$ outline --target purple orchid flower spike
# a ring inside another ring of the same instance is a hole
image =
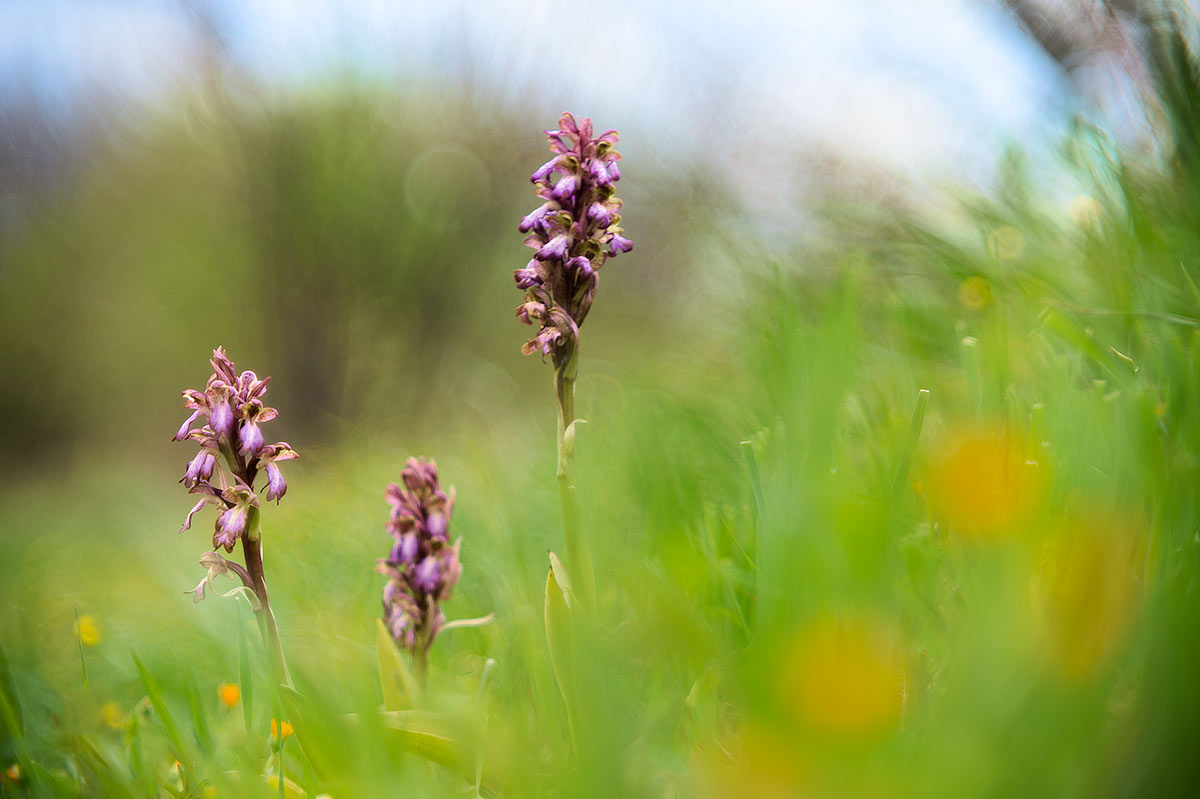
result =
[[[454,491],[444,492],[441,487],[435,462],[410,457],[401,474],[402,485],[389,484],[384,497],[392,507],[387,527],[393,538],[393,544],[387,557],[378,561],[377,571],[390,578],[383,591],[383,618],[396,643],[413,654],[415,670],[423,675],[428,648],[446,623],[440,604],[449,597],[461,574],[459,555],[460,540],[450,546],[448,532],[454,501]]]
[[[558,129],[546,131],[553,157],[533,172],[530,178],[543,204],[523,218],[517,228],[527,235],[524,243],[536,251],[533,262],[513,274],[517,287],[526,291],[525,307],[533,300],[560,309],[571,321],[564,322],[546,313],[539,316],[517,310],[521,322],[542,328],[523,348],[524,353],[550,356],[557,370],[564,367],[578,348],[578,331],[591,307],[598,284],[600,270],[607,258],[631,251],[633,244],[619,228],[621,200],[614,195],[614,183],[620,179],[617,131],[609,129],[594,137],[591,119],[577,120],[571,113],[563,113]],[[548,301],[533,290],[548,287]]]
[[[300,457],[286,441],[266,445],[262,426],[278,417],[278,412],[262,402],[270,381],[249,370],[240,372],[220,346],[209,360],[212,370],[203,390],[189,389],[182,391],[185,408],[191,412],[172,438],[176,441],[192,440],[199,444],[199,452],[190,460],[180,481],[194,494],[200,495],[179,530],[188,531],[196,514],[212,504],[218,511],[212,538],[213,552],[206,553],[201,562],[209,574],[190,592],[197,603],[214,577],[223,574],[239,577],[252,597],[256,612],[264,617],[264,631],[279,682],[287,682],[288,676],[263,574],[259,491],[266,491],[266,500],[281,500],[288,488],[278,463]],[[231,553],[241,542],[245,567],[215,553],[220,549]]]

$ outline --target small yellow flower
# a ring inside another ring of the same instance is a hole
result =
[[[1021,443],[1003,430],[980,427],[962,429],[951,435],[942,455],[929,473],[929,493],[934,509],[947,519],[952,529],[965,536],[980,539],[996,538],[1013,530],[1032,510],[1040,495],[1041,477],[1031,464]]]
[[[777,734],[767,729],[748,722],[733,739],[728,739],[696,753],[693,760],[694,772],[699,779],[699,795],[705,799],[739,799],[744,796],[765,799],[789,799],[793,797],[809,795],[811,765],[805,762],[802,753]]]
[[[75,633],[83,644],[87,646],[93,646],[98,644],[102,638],[99,627],[94,617],[90,615],[84,615],[79,617],[74,629]]]
[[[1049,536],[1032,577],[1033,622],[1041,637],[1040,651],[1048,656],[1060,676],[1077,681],[1086,680],[1124,644],[1135,621],[1143,595],[1142,563],[1145,559],[1143,527],[1118,512],[1093,508],[1087,513],[1069,519]]]
[[[271,734],[273,738],[285,740],[293,734],[293,727],[288,721],[279,722],[275,719],[271,719]]]
[[[810,625],[797,639],[783,660],[780,681],[781,696],[785,705],[798,719],[818,730],[846,738],[874,735],[895,728],[902,714],[905,692],[905,671],[894,636],[888,628],[870,619],[852,617],[844,620],[828,616]]]
[[[240,689],[238,685],[229,683],[224,683],[219,686],[217,692],[220,703],[226,708],[231,709],[237,706],[240,701]]]
[[[107,702],[100,707],[100,719],[103,724],[111,729],[118,730],[122,728],[124,721],[123,715],[118,705],[114,702]]]
[[[991,298],[991,291],[987,281],[982,277],[977,275],[968,278],[961,283],[958,290],[958,299],[962,305],[972,310],[979,310],[988,304]]]
[[[5,774],[9,780],[15,783],[20,781],[22,777],[21,769],[18,764],[14,763],[6,769]]]

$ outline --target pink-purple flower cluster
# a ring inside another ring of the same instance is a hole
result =
[[[622,235],[620,216],[621,200],[615,196],[615,183],[620,177],[617,131],[609,129],[594,137],[591,120],[564,113],[559,120],[559,129],[546,132],[554,156],[531,175],[538,196],[544,203],[523,218],[518,228],[527,235],[524,243],[536,252],[525,268],[513,272],[517,286],[526,291],[525,300],[515,313],[523,323],[539,327],[538,333],[524,345],[523,352],[550,355],[557,369],[568,361],[575,350],[579,330],[592,304],[598,284],[598,272],[608,257],[630,251],[634,244]]]
[[[181,482],[193,493],[202,496],[188,514],[180,532],[189,529],[194,515],[208,504],[219,509],[213,536],[213,547],[232,551],[238,540],[248,533],[252,514],[260,507],[254,484],[260,472],[266,472],[266,500],[281,499],[288,489],[278,462],[297,458],[298,454],[286,441],[266,445],[260,425],[277,417],[277,411],[262,402],[271,378],[260,378],[252,371],[239,372],[220,346],[210,360],[213,370],[203,391],[188,389],[181,392],[191,413],[174,436],[175,441],[192,440],[199,444],[199,451],[188,464]],[[197,428],[191,427],[201,418],[205,424]]]
[[[459,550],[461,539],[450,545],[448,531],[454,498],[453,488],[448,495],[440,488],[435,462],[410,457],[401,474],[403,487],[391,483],[384,494],[392,509],[387,527],[394,541],[388,557],[379,561],[377,570],[390,578],[383,592],[384,619],[397,644],[410,651],[427,649],[445,622],[440,603],[448,598],[461,573]]]

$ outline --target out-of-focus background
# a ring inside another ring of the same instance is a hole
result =
[[[379,705],[373,627],[383,580],[372,569],[390,547],[382,491],[410,454],[434,457],[459,496],[452,534],[463,536],[463,578],[446,610],[453,618],[497,613],[492,625],[439,638],[430,677],[446,704],[475,694],[487,657],[498,661],[483,703],[509,795],[643,796],[1194,796],[1199,709],[1196,593],[1200,280],[1200,103],[1194,10],[1186,3],[1020,0],[633,3],[69,2],[10,0],[0,7],[0,739],[1,795],[158,795],[169,787],[239,796],[274,790],[265,675],[244,715],[218,686],[248,687],[239,664],[261,654],[233,600],[189,601],[212,519],[175,533],[192,501],[177,482],[195,447],[168,440],[186,415],[178,391],[203,386],[213,346],[271,380],[268,434],[299,449],[283,503],[264,508],[266,566],[284,642],[301,684],[327,704],[327,724]],[[582,332],[580,488],[595,557],[602,632],[588,646],[593,709],[574,755],[542,625],[547,549],[560,551],[550,367],[524,355],[512,271],[529,259],[515,224],[536,202],[527,176],[546,159],[545,130],[565,109],[621,131],[623,226],[637,248],[605,265],[596,303]],[[356,727],[332,736],[322,770],[292,750],[283,761],[297,791],[354,795],[461,795],[470,782],[387,748]],[[919,435],[909,433],[919,388],[931,391]],[[167,699],[159,707],[129,654],[134,651]]]
[[[1079,191],[1054,155],[1074,119],[1092,119],[1132,146],[1151,147],[1135,4],[1000,3],[945,0],[916,9],[903,3],[615,4],[596,14],[554,3],[229,3],[197,2],[10,2],[0,12],[0,245],[3,256],[4,466],[9,469],[53,468],[100,443],[141,458],[163,457],[152,431],[167,424],[167,408],[139,392],[140,413],[128,413],[134,384],[185,385],[198,357],[219,342],[237,357],[271,365],[292,427],[307,437],[414,433],[496,412],[495,401],[520,403],[543,370],[508,356],[518,334],[498,308],[524,251],[511,227],[532,200],[520,181],[545,148],[537,133],[570,109],[622,130],[627,165],[640,179],[623,184],[628,229],[640,234],[639,256],[608,281],[589,345],[602,353],[633,330],[679,325],[698,295],[734,281],[729,262],[712,256],[713,242],[743,236],[786,251],[821,232],[817,210],[832,201],[941,216],[953,213],[952,191],[996,189],[1017,147],[1044,202],[1064,205]],[[502,395],[475,376],[497,370],[514,381]]]

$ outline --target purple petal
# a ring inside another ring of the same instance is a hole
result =
[[[186,438],[192,423],[197,419],[201,412],[201,410],[196,410],[183,422],[173,439],[175,441],[180,441]]]
[[[267,501],[281,499],[286,493],[287,489],[287,485],[281,471],[273,460],[265,465],[268,477],[268,490],[266,496]]]
[[[611,224],[612,216],[602,203],[594,203],[589,206],[587,213],[587,219],[602,228],[606,228]]]
[[[438,511],[431,511],[426,520],[426,528],[430,536],[435,539],[445,541],[447,532],[447,523],[445,517]]]
[[[419,540],[415,531],[401,535],[392,548],[389,560],[396,564],[405,564],[410,565],[414,562],[418,552],[419,546]]]
[[[544,284],[539,273],[537,267],[537,260],[533,259],[525,268],[514,271],[514,279],[518,288],[525,289]]]
[[[427,557],[418,564],[415,574],[415,579],[418,586],[426,593],[430,594],[435,593],[440,577],[441,568],[437,558],[431,555]]]
[[[245,530],[248,516],[248,506],[239,504],[222,512],[217,519],[213,541],[215,547],[224,547],[231,552],[237,540],[241,537]]]
[[[227,397],[221,395],[213,405],[209,415],[209,422],[215,434],[219,436],[223,436],[230,432],[233,422],[233,412]]]
[[[624,237],[619,234],[614,233],[612,238],[609,243],[613,255],[620,253],[627,253],[633,249],[633,242]]]
[[[545,181],[554,170],[561,158],[557,155],[545,163],[532,173],[530,178],[531,182],[536,183]]]
[[[606,163],[598,159],[591,159],[588,164],[588,169],[591,176],[599,185],[606,186],[611,184],[611,179],[608,167]]]
[[[585,279],[590,278],[594,271],[591,263],[586,257],[580,256],[576,256],[568,261],[566,264],[567,269],[575,272]]]
[[[579,178],[573,175],[567,175],[563,176],[555,186],[553,190],[552,195],[557,202],[565,204],[572,199],[580,184]]]
[[[216,375],[226,383],[231,386],[235,385],[237,381],[237,377],[234,364],[226,355],[222,347],[219,347],[214,350],[213,357],[210,362]]]
[[[209,498],[204,498],[197,502],[188,514],[183,524],[180,529],[180,533],[184,532],[190,528],[194,515],[202,509],[207,504],[209,504]]]
[[[183,481],[184,485],[190,488],[200,480],[210,480],[215,466],[215,459],[212,453],[207,449],[203,449],[189,462]]]
[[[523,233],[527,233],[540,225],[546,217],[558,209],[553,207],[556,203],[547,202],[523,217],[518,227],[519,231]]]
[[[262,450],[264,443],[263,433],[255,422],[247,422],[242,426],[239,437],[240,439],[240,445],[239,454],[246,456],[256,455]]]
[[[553,238],[538,250],[535,257],[539,260],[554,260],[559,261],[564,260],[568,252],[570,244],[569,236],[563,235],[558,235]]]

